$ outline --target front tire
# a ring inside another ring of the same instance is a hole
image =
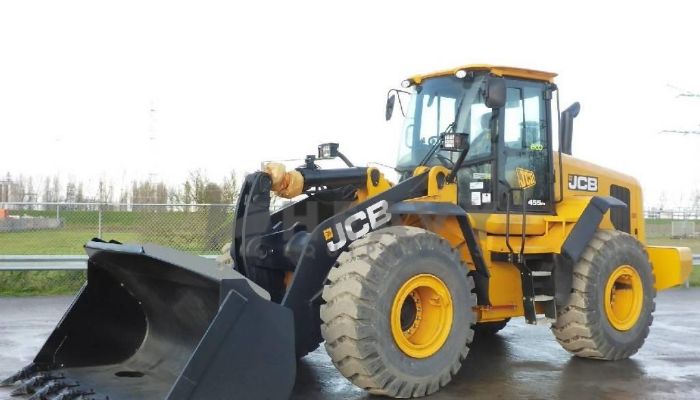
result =
[[[339,257],[337,266],[329,275],[329,284],[324,288],[323,297],[326,302],[321,308],[322,330],[327,352],[338,370],[355,385],[375,394],[401,398],[419,397],[434,393],[447,384],[458,371],[467,355],[473,338],[473,326],[476,317],[472,308],[476,306],[473,281],[456,251],[443,239],[435,234],[419,228],[399,226],[386,228],[371,233],[350,245],[349,249]]]
[[[646,251],[640,242],[628,234],[610,230],[598,230],[584,252],[580,261],[574,266],[572,294],[567,304],[558,311],[556,321],[551,328],[558,342],[568,351],[579,357],[609,360],[617,360],[627,358],[636,353],[643,344],[653,320],[652,314],[655,308],[654,298],[656,294],[652,270]]]

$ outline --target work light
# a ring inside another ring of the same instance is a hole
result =
[[[446,133],[444,136],[442,147],[444,150],[453,151],[461,151],[468,147],[469,141],[469,134],[465,133]]]
[[[338,151],[339,143],[325,143],[318,146],[318,159],[332,159],[338,157]]]

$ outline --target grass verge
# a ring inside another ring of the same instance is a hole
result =
[[[43,296],[58,295],[72,295],[76,293],[86,280],[85,271],[2,271],[0,274],[0,296],[10,296],[15,297],[45,295]]]

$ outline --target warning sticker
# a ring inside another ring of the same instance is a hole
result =
[[[470,182],[470,189],[473,190],[480,190],[484,188],[484,183],[480,181],[476,181],[474,182]]]
[[[491,203],[491,193],[485,193],[487,192],[483,193],[481,199],[482,203],[486,204]]]
[[[474,205],[481,205],[481,192],[472,192],[471,195],[471,204]]]
[[[490,180],[491,178],[491,173],[488,173],[476,172],[472,174],[472,178],[476,180]]]

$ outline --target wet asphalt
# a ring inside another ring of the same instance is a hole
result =
[[[645,345],[638,354],[628,360],[612,362],[579,359],[572,357],[557,345],[547,326],[527,326],[522,319],[514,320],[497,336],[476,338],[469,356],[460,372],[446,388],[429,398],[433,400],[464,399],[700,399],[700,289],[677,289],[658,294],[654,324]],[[28,364],[70,303],[70,297],[45,297],[41,298],[0,298],[0,377],[6,376]],[[299,362],[297,381],[292,399],[358,399],[374,398],[349,383],[336,371],[322,347]],[[8,390],[0,387],[0,399],[9,398]]]

